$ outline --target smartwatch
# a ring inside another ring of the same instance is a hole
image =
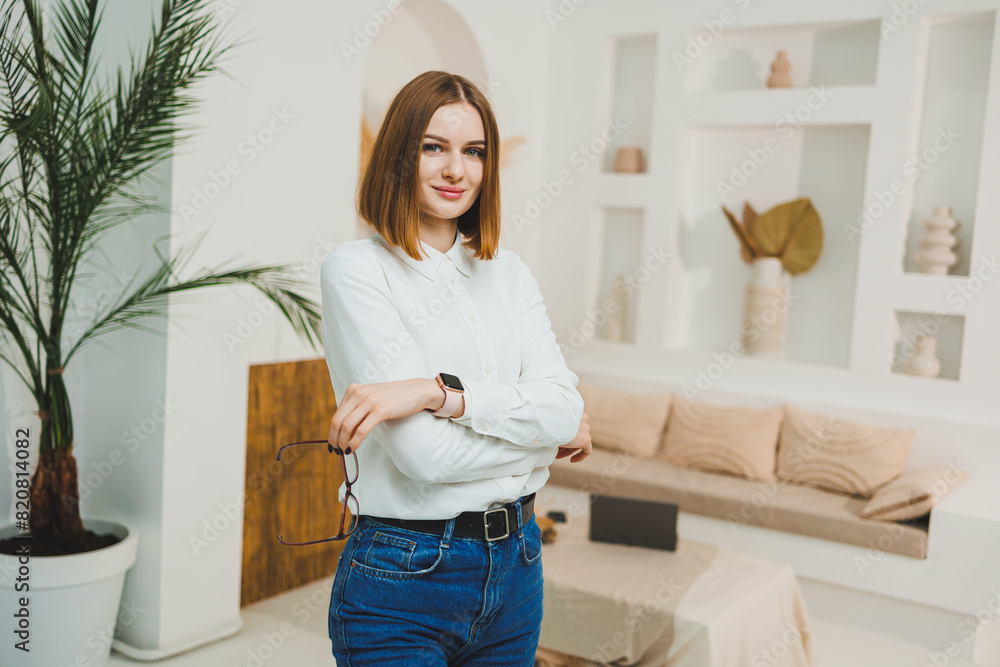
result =
[[[427,408],[435,417],[449,418],[456,413],[461,402],[464,391],[464,387],[457,376],[446,373],[439,373],[435,378],[438,384],[445,392],[445,402],[442,408],[436,411],[432,411]]]

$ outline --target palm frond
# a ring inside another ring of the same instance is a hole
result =
[[[133,290],[134,276],[123,290],[123,295],[93,322],[65,355],[65,363],[90,340],[106,332],[127,327],[140,328],[138,321],[144,318],[166,316],[169,296],[207,287],[242,284],[253,287],[270,300],[286,318],[296,332],[304,336],[313,347],[321,346],[321,310],[314,301],[299,293],[296,289],[308,284],[293,276],[291,267],[278,265],[260,266],[247,266],[225,269],[224,265],[206,269],[192,277],[182,280],[178,276],[184,265],[190,261],[199,244],[197,240],[180,249],[172,258],[161,257],[160,265]]]

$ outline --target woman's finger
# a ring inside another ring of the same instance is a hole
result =
[[[349,440],[347,450],[347,454],[357,450],[374,427],[383,421],[376,416],[376,410],[371,410],[358,425],[353,435]]]

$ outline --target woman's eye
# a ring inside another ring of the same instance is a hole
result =
[[[466,153],[471,152],[473,157],[484,157],[484,153],[482,149],[474,148],[469,148]]]
[[[430,152],[436,152],[436,151],[432,149],[438,149],[441,147],[440,146],[433,144],[425,144],[423,147],[424,150]]]

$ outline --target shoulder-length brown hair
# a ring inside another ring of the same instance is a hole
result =
[[[426,129],[436,109],[446,104],[467,102],[479,111],[485,134],[484,168],[480,191],[475,202],[458,220],[458,232],[468,239],[462,244],[472,249],[478,259],[493,259],[500,241],[499,144],[497,123],[489,102],[477,87],[465,77],[442,71],[428,71],[417,76],[403,87],[394,97],[373,145],[371,155],[359,185],[358,213],[393,245],[400,247],[413,259],[422,260],[418,239],[420,217],[417,200],[417,171]]]

